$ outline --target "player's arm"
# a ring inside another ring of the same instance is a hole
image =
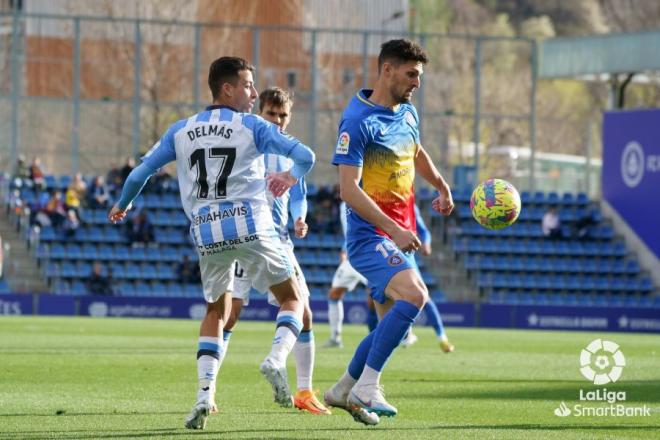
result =
[[[176,159],[176,155],[174,145],[174,134],[184,124],[183,120],[170,127],[163,137],[149,150],[142,159],[142,163],[131,171],[123,187],[120,199],[111,209],[108,215],[109,222],[116,223],[124,219],[133,202],[141,192],[149,178],[159,169],[168,163]]]
[[[108,215],[108,219],[113,223],[116,223],[124,219],[134,200],[138,196],[148,180],[156,171],[144,163],[142,163],[131,171],[124,184],[120,199],[111,209]]]
[[[454,205],[450,187],[439,172],[423,147],[419,144],[415,157],[415,168],[417,173],[439,191],[439,197],[433,200],[432,205],[435,210],[443,215],[448,215],[452,212]]]
[[[259,117],[251,114],[245,116],[243,120],[244,125],[252,130],[256,147],[262,153],[269,153],[283,155],[293,160],[294,164],[290,170],[284,172],[271,174],[267,177],[269,190],[277,197],[281,196],[285,192],[294,185],[297,181],[311,170],[315,161],[315,156],[311,149],[292,136],[284,134],[280,131],[279,127],[266,121]]]
[[[362,189],[359,184],[362,174],[362,167],[339,164],[340,195],[343,200],[361,217],[388,234],[399,248],[403,251],[408,251],[417,250],[421,244],[417,236],[411,231],[401,228],[397,223],[384,213],[380,208]]]
[[[304,238],[306,235],[308,230],[308,226],[305,222],[308,208],[306,194],[307,196],[307,189],[304,176],[298,180],[296,184],[291,187],[290,192],[289,207],[294,223],[295,235],[299,238]]]

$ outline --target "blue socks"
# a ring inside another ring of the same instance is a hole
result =
[[[417,307],[410,303],[405,301],[399,300],[394,305],[390,311],[384,316],[382,321],[378,325],[374,333],[375,334],[371,349],[367,358],[366,364],[376,371],[381,371],[387,361],[394,350],[398,345],[411,326],[420,311]]]
[[[371,332],[368,336],[364,338],[357,348],[348,368],[349,375],[357,380],[361,375],[364,368],[365,364],[374,370],[381,371],[385,364],[396,347],[397,347],[419,313],[419,309],[409,302],[400,300],[396,302],[390,311],[386,314],[381,322],[377,325],[376,330]]]
[[[427,318],[428,322],[435,330],[436,334],[439,338],[443,336],[445,332],[442,320],[439,312],[437,307],[433,301],[429,299],[424,308]]]
[[[375,309],[368,309],[368,312],[366,320],[367,325],[370,332],[372,332],[376,327],[378,323],[378,317]]]

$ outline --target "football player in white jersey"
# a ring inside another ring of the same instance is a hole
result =
[[[276,230],[293,264],[296,278],[304,301],[303,326],[293,349],[296,362],[297,382],[297,391],[294,397],[294,407],[315,414],[327,415],[332,413],[316,397],[312,388],[312,377],[314,362],[315,346],[312,328],[312,312],[309,306],[309,290],[302,271],[293,252],[293,245],[287,228],[290,210],[294,220],[295,235],[299,238],[304,238],[309,230],[305,220],[307,212],[306,187],[303,177],[289,191],[277,198],[267,194]],[[284,133],[290,121],[293,101],[286,91],[275,86],[262,91],[259,97],[259,113],[264,119],[277,125]],[[220,365],[226,355],[233,328],[239,318],[243,306],[249,304],[250,291],[254,283],[247,275],[247,271],[237,264],[235,270],[232,310],[223,330],[224,348],[220,358]],[[280,172],[291,168],[292,164],[291,160],[281,155],[265,154],[266,173]],[[278,305],[276,299],[269,292],[269,302],[274,305]],[[212,413],[217,410],[213,404]]]
[[[276,401],[284,406],[292,406],[292,398],[287,381],[286,360],[302,329],[303,304],[299,287],[294,277],[293,265],[276,232],[266,195],[266,187],[277,197],[282,195],[312,168],[315,158],[311,150],[294,138],[282,133],[279,127],[250,112],[258,96],[253,81],[253,67],[243,59],[235,57],[222,57],[211,63],[208,80],[214,103],[201,112],[175,123],[143,158],[143,162],[131,172],[124,185],[121,198],[107,215],[113,224],[123,219],[131,205],[150,176],[167,163],[176,161],[182,203],[185,213],[191,221],[190,233],[198,251],[204,295],[207,302],[207,312],[201,323],[197,357],[199,387],[196,402],[184,423],[188,429],[204,429],[211,409],[211,385],[217,374],[223,343],[220,333],[230,313],[235,261],[239,262],[260,291],[270,291],[280,305],[271,351],[261,364],[260,370],[273,387]],[[293,160],[293,168],[279,173],[271,173],[265,178],[264,157],[266,153],[285,155]]]

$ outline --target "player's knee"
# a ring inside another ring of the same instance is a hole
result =
[[[337,301],[343,299],[344,289],[340,288],[331,288],[328,294],[329,299],[332,300]]]
[[[421,309],[425,305],[428,300],[428,291],[424,283],[419,280],[414,280],[412,284],[406,291],[402,293],[402,299],[412,304]]]
[[[423,308],[426,303],[428,299],[428,293],[424,290],[418,290],[410,292],[402,295],[402,299],[414,305],[419,309]]]

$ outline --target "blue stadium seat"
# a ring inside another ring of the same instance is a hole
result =
[[[575,197],[573,193],[569,192],[565,192],[562,197],[561,202],[561,204],[567,207],[572,206],[575,202]]]
[[[54,229],[55,228],[49,227],[51,226],[47,226],[42,228],[40,232],[39,237],[41,241],[46,242],[54,241],[57,239],[57,235]]]
[[[544,193],[540,191],[536,191],[533,195],[532,202],[536,204],[540,205],[545,203],[545,195]]]
[[[78,296],[85,295],[88,293],[87,288],[83,282],[84,281],[78,280],[73,280],[71,283],[70,293],[71,293]]]
[[[586,205],[590,202],[586,193],[580,192],[579,194],[578,192],[576,199],[576,203],[580,205]]]

